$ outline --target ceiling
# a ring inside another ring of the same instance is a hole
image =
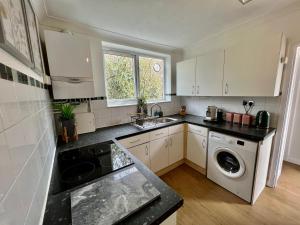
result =
[[[206,38],[211,35],[225,30],[280,8],[298,0],[254,0],[244,6],[237,0],[84,0],[44,0],[48,17],[52,17],[95,27],[107,31],[176,48],[181,48],[199,40]]]

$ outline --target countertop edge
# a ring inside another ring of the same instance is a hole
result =
[[[74,146],[70,145],[59,145],[57,148],[59,152],[61,152],[83,147],[94,144],[103,142],[114,139],[119,140],[137,135],[153,131],[159,129],[185,123],[191,124],[208,128],[212,131],[214,131],[237,137],[246,139],[250,141],[259,142],[265,139],[274,132],[276,132],[276,128],[269,128],[270,132],[264,136],[254,136],[250,134],[240,133],[240,132],[227,129],[219,127],[213,127],[213,124],[204,124],[200,121],[203,117],[188,115],[186,116],[194,117],[199,120],[199,122],[195,122],[185,116],[185,117],[175,114],[177,115],[171,115],[167,117],[179,119],[176,121],[150,128],[146,129],[136,128],[132,128],[137,130],[131,131],[127,134],[116,135],[112,134],[110,138],[102,141],[98,141],[94,143],[93,142],[81,145],[76,145],[76,141],[71,143],[75,144]],[[123,129],[127,126],[134,127],[129,122],[124,124],[117,125],[109,127],[100,128],[94,132],[83,134],[81,135],[87,136],[89,135],[94,136],[103,131],[111,129]],[[253,126],[248,129],[255,129]],[[223,125],[226,125],[225,121]],[[243,126],[238,126],[241,128]]]

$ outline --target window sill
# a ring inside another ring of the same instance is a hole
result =
[[[107,107],[109,108],[122,107],[131,106],[135,106],[137,105],[137,101],[136,100],[132,101],[128,100],[129,101],[110,101],[112,102],[107,101]],[[155,104],[166,103],[170,103],[171,101],[171,99],[166,99],[158,101],[152,101],[146,103],[148,104]]]

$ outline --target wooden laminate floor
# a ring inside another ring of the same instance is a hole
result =
[[[270,188],[265,189],[255,204],[252,206],[214,183],[201,174],[186,165],[181,166],[162,176],[161,178],[178,192],[184,199],[184,205],[178,210],[177,221],[178,225],[230,225],[257,225],[264,224],[281,225],[300,224],[300,167],[292,164],[284,163],[282,174],[280,178],[278,186],[274,189]]]

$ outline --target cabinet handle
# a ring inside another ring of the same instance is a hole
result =
[[[168,148],[168,141],[169,140],[165,139],[165,145],[166,143],[165,147]]]
[[[170,140],[170,146],[172,146],[172,138],[168,139]]]
[[[162,132],[154,135],[156,135],[157,136],[165,134]]]
[[[147,157],[149,154],[149,152],[147,144],[145,149],[146,151],[145,152]]]
[[[228,92],[229,86],[227,82],[226,81],[225,88],[225,93],[227,96]]]
[[[202,145],[203,149],[206,149],[206,143],[205,138],[202,142]]]
[[[68,83],[81,83],[82,81],[78,78],[69,78]]]
[[[128,143],[132,144],[136,143],[140,141],[140,139],[138,139],[134,141],[131,141]]]

